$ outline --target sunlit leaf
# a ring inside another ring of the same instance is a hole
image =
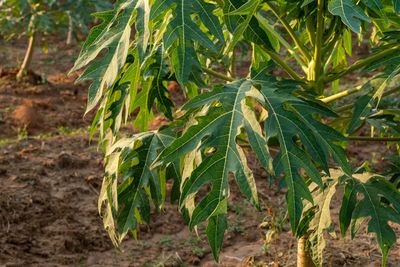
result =
[[[138,134],[128,138],[124,138],[120,140],[110,149],[109,156],[110,157],[106,168],[106,175],[112,184],[103,183],[102,190],[110,191],[112,198],[99,198],[99,207],[104,201],[111,205],[115,206],[115,211],[110,214],[111,210],[106,209],[103,213],[104,218],[112,222],[108,224],[108,230],[116,238],[115,243],[119,243],[125,237],[129,230],[135,231],[138,223],[143,219],[146,223],[149,223],[150,217],[150,207],[149,198],[153,201],[154,205],[159,209],[163,206],[165,194],[162,191],[163,185],[166,181],[162,179],[160,173],[166,170],[159,168],[152,169],[150,166],[157,157],[159,152],[169,146],[175,140],[175,133],[167,129],[159,132],[149,132]],[[166,169],[170,175],[167,179],[174,179],[175,186],[180,184],[180,178],[179,173]],[[116,235],[112,219],[114,216],[118,226]],[[118,178],[123,181],[117,188],[111,185],[117,183]],[[168,168],[174,168],[175,162]],[[179,190],[177,186],[172,189]],[[176,195],[180,191],[171,194]]]
[[[314,161],[318,163],[328,174],[329,172],[327,162],[330,152],[333,157],[347,173],[352,173],[346,159],[343,149],[333,143],[338,140],[344,140],[344,137],[329,127],[320,123],[313,118],[313,114],[317,113],[327,116],[336,116],[332,111],[319,105],[291,95],[291,93],[297,90],[298,83],[291,81],[279,81],[273,76],[269,76],[264,73],[269,69],[252,70],[252,79],[261,85],[261,90],[268,108],[268,117],[265,124],[266,136],[271,137],[277,135],[280,143],[280,151],[273,161],[276,176],[280,175],[283,171],[285,174],[285,183],[289,188],[287,197],[290,219],[293,230],[295,231],[301,218],[303,207],[302,198],[306,199],[311,202],[314,201],[306,184],[298,171],[300,168],[305,170],[312,181],[322,187],[322,181],[320,175],[314,164],[307,155],[307,152]],[[293,139],[298,135],[306,150],[299,147]],[[293,113],[289,108],[290,107],[299,112]],[[285,108],[287,103],[289,107]]]
[[[244,128],[254,136],[262,136],[260,128],[254,127],[246,118],[254,115],[250,110],[245,108],[245,97],[254,95],[251,81],[242,80],[201,95],[188,102],[183,109],[194,108],[217,101],[223,106],[211,108],[205,116],[197,117],[197,123],[187,129],[187,131],[160,154],[159,163],[166,163],[171,162],[195,150],[203,150],[210,147],[215,148],[215,152],[207,156],[203,160],[192,172],[189,178],[183,183],[180,202],[181,207],[185,207],[204,185],[208,184],[212,185],[211,191],[194,207],[186,206],[188,209],[192,208],[189,226],[192,228],[204,220],[208,221],[208,234],[210,239],[216,228],[226,228],[227,200],[230,192],[228,180],[231,171],[241,191],[256,207],[259,206],[255,182],[251,171],[247,166],[246,158],[242,149],[236,142],[236,138],[240,133],[240,129]],[[223,236],[219,234],[212,237],[217,239],[211,241],[214,256],[217,260]],[[266,141],[261,138],[256,139],[264,143],[258,149],[263,150],[261,160],[269,160],[269,153],[266,147]],[[251,145],[260,145],[254,140]],[[264,165],[269,166],[268,161]]]

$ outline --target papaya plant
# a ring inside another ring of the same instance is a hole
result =
[[[60,2],[53,0],[2,0],[0,3],[0,33],[8,38],[17,38],[21,36],[27,36],[29,40],[28,47],[26,51],[24,59],[17,74],[17,80],[21,80],[28,70],[29,70],[33,55],[36,41],[40,33],[46,35],[54,32],[58,25],[63,22],[65,15],[60,6]],[[43,48],[47,51],[47,42],[43,38]]]
[[[400,0],[307,0],[303,1],[287,0],[190,0],[117,0],[113,10],[95,14],[102,22],[91,30],[72,71],[87,67],[77,81],[90,80],[87,112],[97,108],[97,114],[92,126],[91,137],[97,130],[106,161],[105,174],[99,198],[99,210],[112,241],[117,247],[130,230],[136,236],[137,223],[150,222],[150,200],[158,210],[163,210],[166,193],[166,182],[172,180],[171,201],[176,203],[191,230],[203,222],[207,223],[206,233],[213,254],[217,262],[227,225],[227,202],[230,193],[229,180],[235,180],[242,193],[256,208],[260,209],[255,180],[246,160],[246,152],[251,150],[269,174],[269,183],[286,190],[287,209],[293,234],[298,238],[298,266],[323,265],[324,231],[333,231],[330,206],[338,187],[344,188],[338,224],[343,238],[349,231],[353,239],[364,221],[368,231],[374,233],[382,254],[382,265],[386,265],[389,248],[396,242],[396,234],[389,223],[400,223],[400,194],[396,187],[384,176],[352,166],[346,156],[346,149],[365,141],[382,141],[398,147],[400,139],[399,110],[381,108],[381,98],[396,95],[400,90],[397,80],[400,69]],[[251,65],[247,75],[238,76],[235,67],[237,47],[249,47],[251,51]],[[174,107],[167,85],[172,81],[178,82],[188,102],[181,107]],[[171,121],[157,130],[149,130],[149,123],[157,111]],[[120,127],[131,118],[134,118],[132,135],[121,137]],[[368,46],[368,51],[361,57],[352,49],[362,44]],[[197,194],[206,185],[212,185],[203,198]],[[356,82],[346,77],[364,74],[364,78]],[[357,98],[346,102],[351,95]]]
[[[48,45],[45,36],[55,33],[59,29],[67,28],[69,17],[71,20],[72,28],[85,30],[90,21],[90,13],[99,10],[105,10],[112,5],[106,1],[96,1],[82,0],[78,1],[34,0],[0,0],[0,34],[9,39],[20,38],[22,35],[28,37],[28,46],[24,58],[16,78],[20,81],[30,67],[37,39],[41,36],[44,51],[47,51]]]
[[[73,35],[77,36],[77,33],[82,33],[86,35],[89,31],[88,27],[93,23],[93,18],[90,14],[95,12],[99,12],[107,10],[112,9],[111,1],[82,0],[78,0],[74,1],[66,1],[63,6],[63,10],[65,10],[68,18],[68,29],[66,45],[71,45]]]

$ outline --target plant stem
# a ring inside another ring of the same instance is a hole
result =
[[[394,46],[394,47],[375,53],[368,57],[364,59],[362,59],[356,62],[346,70],[328,77],[323,81],[326,83],[331,82],[336,80],[363,67],[373,62],[391,54],[395,51],[399,49],[400,49],[399,45]]]
[[[20,81],[24,75],[29,69],[32,59],[33,52],[34,50],[34,46],[36,38],[36,34],[34,31],[29,38],[29,43],[28,48],[26,52],[24,60],[16,77],[18,81]]]
[[[354,107],[354,104],[350,104],[343,106],[335,110],[336,113],[340,113],[351,109]]]
[[[288,65],[276,54],[272,51],[269,50],[264,47],[261,46],[261,47],[271,58],[287,72],[291,78],[297,81],[303,81],[303,79],[299,76],[297,74],[292,68]]]
[[[325,103],[329,103],[336,100],[344,97],[355,93],[359,91],[362,87],[363,86],[358,86],[358,87],[351,89],[340,92],[336,94],[332,95],[331,96],[320,99],[321,101]]]
[[[208,68],[202,67],[203,71],[208,74],[215,77],[229,82],[233,82],[237,80],[236,79],[232,77],[229,77],[225,75]]]
[[[324,84],[320,79],[322,71],[323,71],[321,59],[322,59],[323,38],[324,28],[324,18],[323,14],[324,8],[324,1],[326,0],[318,0],[317,26],[316,33],[314,51],[314,55],[313,59],[314,63],[313,65],[314,69],[310,70],[313,74],[312,81],[313,79],[316,83],[317,88],[316,88],[318,93],[322,95],[324,88]]]
[[[251,148],[252,150],[252,148],[248,141],[245,139],[238,137],[237,136],[236,140],[245,143],[243,144],[238,144],[242,147],[247,148]],[[267,148],[271,151],[276,152],[274,153],[279,153],[280,150],[275,148],[273,148],[270,146]]]
[[[376,137],[358,136],[348,136],[348,139],[355,141],[376,141],[393,142],[398,142],[400,141],[400,137]]]
[[[259,13],[257,13],[256,16],[262,27],[264,27],[266,31],[270,32],[274,37],[278,39],[278,40],[288,51],[295,59],[303,69],[308,67],[304,59],[302,59],[291,45],[277,32],[275,30],[272,25],[269,24],[263,16]]]
[[[354,106],[354,104],[350,104],[345,106],[344,106],[335,110],[336,113],[338,113],[346,111],[353,108]],[[400,86],[396,87],[382,94],[382,98],[390,95],[399,91],[400,91]]]
[[[69,45],[72,43],[72,39],[73,27],[73,23],[72,18],[70,12],[71,11],[67,11],[68,21],[69,23],[67,37],[66,44]]]
[[[230,59],[231,63],[230,61],[230,66],[228,74],[229,77],[235,77],[236,75],[236,55],[235,50],[236,50],[235,48],[237,47],[234,46],[231,53],[232,54]]]
[[[311,60],[311,57],[308,51],[300,41],[296,35],[294,31],[284,17],[279,15],[277,11],[269,2],[265,2],[265,5],[267,5],[275,16],[278,18],[289,34],[293,40],[296,45],[302,53],[306,59],[307,63]]]
[[[307,244],[307,236],[303,236],[298,240],[297,255],[297,267],[315,267],[315,266],[311,258],[306,246]]]

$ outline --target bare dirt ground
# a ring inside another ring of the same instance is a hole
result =
[[[112,246],[97,211],[97,199],[102,180],[103,168],[103,155],[97,148],[97,140],[90,140],[85,130],[90,124],[94,114],[83,117],[86,102],[87,84],[73,85],[76,75],[67,76],[68,70],[72,67],[74,58],[79,52],[78,46],[66,47],[60,44],[47,54],[39,51],[35,54],[33,68],[40,78],[45,77],[50,83],[34,84],[27,82],[19,85],[13,80],[11,66],[3,66],[0,79],[0,137],[3,142],[0,148],[0,266],[215,266],[273,266],[277,262],[282,266],[296,266],[296,244],[285,216],[285,192],[277,193],[276,186],[268,187],[267,174],[259,165],[252,154],[248,154],[250,166],[254,171],[263,206],[261,212],[256,211],[244,198],[235,184],[231,182],[231,194],[228,217],[230,225],[226,233],[219,265],[214,262],[205,237],[205,226],[201,224],[197,234],[189,231],[176,207],[167,203],[164,214],[158,214],[154,210],[150,226],[140,225],[137,242],[129,236],[118,251]],[[381,255],[374,237],[363,228],[354,241],[329,238],[325,254],[325,266],[379,266]],[[368,156],[373,151],[378,168],[382,166],[381,158],[388,152],[382,144],[365,143],[349,151],[349,156],[363,160],[371,160]],[[279,219],[283,220],[282,229],[276,241],[270,245],[264,243],[265,230],[258,227],[263,221],[269,219],[267,208],[273,209]],[[23,54],[24,43],[6,44],[0,42],[0,62],[12,62],[10,55]],[[400,266],[400,241],[390,251],[388,266]],[[182,100],[175,87],[171,87],[175,102],[179,104]],[[338,208],[335,204],[332,213],[334,221],[338,219]],[[151,126],[155,127],[164,120],[158,119]],[[400,227],[396,225],[396,231],[400,234]],[[32,80],[39,79],[32,74]]]

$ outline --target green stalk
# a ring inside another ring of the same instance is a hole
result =
[[[318,0],[317,19],[317,26],[316,31],[314,51],[313,62],[315,64],[310,64],[312,68],[309,72],[309,80],[315,81],[316,85],[316,90],[318,94],[322,94],[324,90],[324,84],[321,78],[321,74],[323,73],[322,62],[323,35],[324,33],[324,18],[323,14],[324,8],[324,0]]]
[[[203,71],[208,74],[215,77],[229,82],[233,82],[237,80],[236,79],[231,77],[229,77],[225,75],[208,68],[202,67]]]
[[[264,47],[261,46],[261,47],[271,58],[287,72],[291,78],[297,81],[305,81],[299,76],[298,76],[296,72],[288,65],[276,54],[272,51],[269,50]]]
[[[235,50],[236,46],[235,48],[234,46],[231,53],[232,55],[230,59],[230,65],[228,75],[230,77],[235,77],[236,75],[236,56],[235,52],[236,48]]]
[[[280,16],[277,11],[269,2],[265,2],[265,5],[269,7],[273,14],[278,18],[289,34],[293,40],[296,45],[302,53],[304,56],[307,62],[310,62],[311,58],[311,57],[307,49],[300,41],[296,35],[294,31],[284,17]]]
[[[347,69],[346,70],[328,77],[324,80],[325,84],[336,80],[363,67],[364,67],[373,62],[391,54],[395,51],[399,49],[400,49],[400,45],[397,45],[393,47],[386,50],[383,50],[379,52],[375,53],[368,57],[364,59],[359,60]]]
[[[357,136],[350,136],[347,138],[353,141],[375,141],[380,142],[378,141],[389,142],[396,142],[400,141],[400,137],[375,137]]]
[[[350,104],[345,106],[344,106],[335,110],[336,113],[338,113],[346,111],[351,109],[356,105],[352,104]],[[383,94],[382,93],[382,98],[390,95],[399,91],[400,91],[400,86],[396,87],[388,91]]]
[[[260,23],[263,28],[274,36],[288,51],[295,59],[303,69],[308,67],[304,59],[302,59],[291,45],[277,32],[275,30],[266,20],[264,17],[262,17],[260,13],[256,13],[256,17]]]
[[[336,94],[332,95],[331,96],[320,99],[321,101],[325,103],[329,103],[336,100],[344,97],[355,93],[359,91],[362,87],[363,86],[358,86],[358,87],[351,89],[340,92]]]

